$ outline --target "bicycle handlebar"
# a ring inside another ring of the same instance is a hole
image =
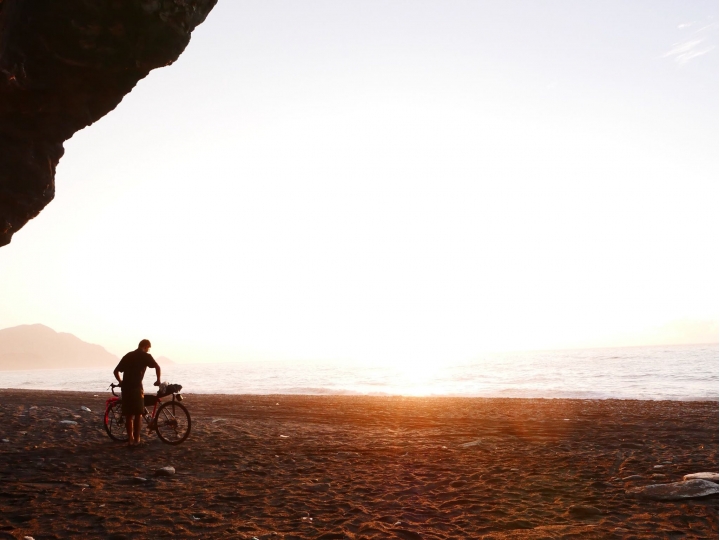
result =
[[[119,388],[123,385],[120,383],[112,383],[111,382],[110,387],[112,394],[116,397],[121,397],[116,395],[115,393],[115,388]],[[178,394],[180,391],[182,387],[181,385],[170,385],[171,387],[175,387],[175,389],[171,390],[172,395],[173,394]],[[1,3],[3,1],[1,0],[0,0]]]

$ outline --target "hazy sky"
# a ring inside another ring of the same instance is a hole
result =
[[[111,114],[69,140],[57,171],[55,200],[0,250],[0,327],[39,322],[124,354],[145,336],[154,342],[153,352],[184,362],[257,358],[326,359],[396,362],[442,362],[472,357],[486,350],[717,341],[718,300],[718,3],[714,1],[366,1],[220,1],[174,66],[152,72]]]

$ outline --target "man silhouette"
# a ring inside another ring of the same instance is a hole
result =
[[[144,339],[139,343],[137,350],[127,353],[121,360],[114,371],[114,375],[121,385],[122,393],[122,411],[126,419],[126,425],[128,436],[128,446],[137,446],[140,442],[141,416],[144,410],[144,391],[142,383],[146,368],[150,367],[155,369],[157,379],[154,385],[159,386],[161,377],[161,368],[148,352],[151,347],[150,340]],[[120,378],[120,372],[124,372],[124,378]]]

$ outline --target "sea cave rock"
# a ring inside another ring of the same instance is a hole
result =
[[[63,143],[77,131],[93,123],[115,108],[125,95],[152,70],[173,63],[189,43],[191,32],[205,19],[218,0],[0,0],[0,246],[8,244],[13,234],[38,214],[53,198],[55,169],[64,152]]]

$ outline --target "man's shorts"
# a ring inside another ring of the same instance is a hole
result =
[[[122,411],[124,415],[141,415],[144,411],[144,394],[142,389],[126,389],[122,388]]]

